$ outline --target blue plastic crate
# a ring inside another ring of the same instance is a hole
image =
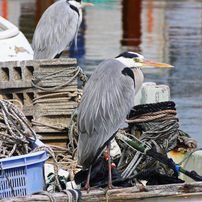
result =
[[[43,190],[43,165],[45,162],[49,157],[48,153],[45,151],[38,151],[40,152],[36,152],[19,156],[12,157],[8,158],[0,159],[1,166],[2,168],[5,172],[10,181],[15,193],[15,196],[23,196],[32,194],[33,192]],[[10,186],[7,179],[2,170],[0,170],[0,198],[13,197],[13,194]],[[32,145],[33,149],[39,146],[41,146],[44,144],[39,140],[37,139]]]

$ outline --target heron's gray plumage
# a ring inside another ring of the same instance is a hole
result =
[[[78,111],[78,128],[79,132],[78,155],[78,163],[83,166],[84,169],[89,167],[95,159],[96,155],[99,150],[112,136],[120,127],[127,115],[130,109],[133,105],[134,100],[135,92],[134,80],[129,76],[125,75],[121,73],[126,66],[118,60],[114,59],[108,59],[101,63],[96,69],[91,76],[87,84],[86,84]]]
[[[133,105],[135,95],[141,87],[144,77],[140,67],[173,67],[166,64],[153,62],[149,60],[145,60],[143,56],[137,53],[131,52],[125,52],[113,59],[106,60],[99,65],[93,73],[90,78],[84,89],[80,104],[79,105],[77,120],[79,136],[77,149],[78,155],[78,163],[85,169],[89,169],[86,184],[84,189],[89,190],[90,188],[90,176],[92,165],[101,154],[105,146],[107,146],[108,164],[108,177],[109,181],[108,185],[108,189],[112,189],[111,165],[110,158],[110,142],[120,127]]]
[[[35,32],[33,37],[32,46],[34,50],[34,59],[53,59],[56,55],[61,53],[66,47],[68,45],[76,38],[80,24],[82,19],[81,8],[78,9],[80,13],[79,15],[75,10],[70,7],[70,3],[65,0],[59,0],[53,4],[45,11],[37,25]],[[78,1],[74,3],[79,5]]]

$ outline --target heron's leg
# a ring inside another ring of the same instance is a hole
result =
[[[88,193],[90,190],[90,177],[92,165],[90,165],[88,173],[87,180],[85,185],[84,190],[87,190]]]
[[[107,148],[108,162],[108,176],[109,180],[108,185],[108,189],[112,189],[113,188],[112,181],[111,168],[111,164],[110,153],[111,145],[109,141]]]

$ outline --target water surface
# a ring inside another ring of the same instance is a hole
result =
[[[89,0],[96,5],[90,8],[86,8],[84,12],[84,19],[80,29],[80,33],[78,37],[78,51],[75,53],[73,45],[69,50],[65,51],[62,57],[77,57],[78,63],[85,71],[89,77],[100,62],[105,59],[116,56],[124,51],[132,51],[139,52],[147,58],[161,62],[172,64],[175,68],[167,70],[158,70],[144,71],[146,82],[151,81],[160,84],[165,84],[169,86],[171,91],[171,99],[176,103],[177,111],[181,124],[180,128],[186,132],[195,139],[202,145],[202,141],[201,137],[202,133],[202,4],[201,0],[118,0]],[[38,20],[47,6],[54,2],[54,0],[0,0],[2,7],[0,11],[0,15],[7,17],[12,22],[19,27],[31,43],[34,30]]]

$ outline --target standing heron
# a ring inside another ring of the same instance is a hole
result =
[[[102,152],[107,145],[108,157],[109,181],[108,188],[112,189],[111,178],[110,151],[110,142],[114,137],[133,105],[135,96],[142,84],[144,76],[140,68],[143,67],[173,67],[170,65],[154,62],[147,60],[145,60],[143,56],[137,53],[131,52],[125,52],[113,59],[109,59],[102,62],[94,71],[84,89],[78,112],[78,129],[79,133],[78,148],[78,163],[83,166],[83,170],[89,169],[88,178],[85,187],[88,191],[90,187],[89,184],[91,166],[96,160]]]
[[[76,41],[79,28],[82,21],[82,8],[86,6],[92,6],[93,4],[83,2],[80,0],[59,0],[53,4],[49,7],[47,9],[43,14],[39,21],[35,30],[32,42],[32,46],[34,50],[34,59],[48,59],[59,58],[66,47],[72,43],[74,39],[76,44],[78,42]]]

